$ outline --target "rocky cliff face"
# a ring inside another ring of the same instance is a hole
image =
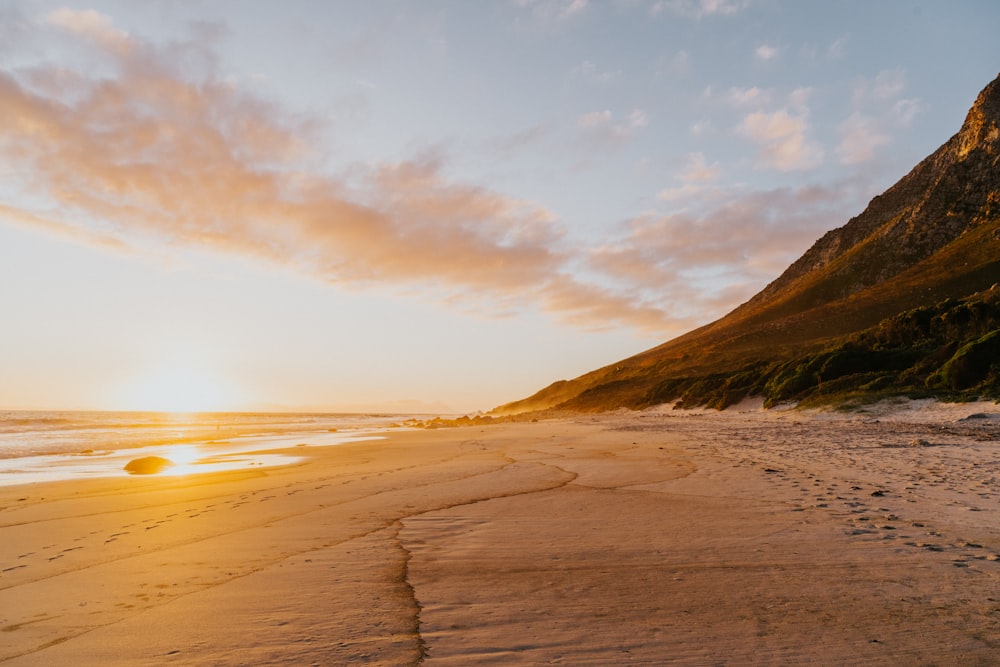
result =
[[[840,228],[828,232],[778,278],[746,304],[751,309],[804,291],[801,305],[815,305],[831,298],[845,297],[883,281],[935,253],[971,228],[993,217],[1000,208],[1000,79],[999,75],[979,95],[959,132],[886,192],[874,198],[865,211]]]

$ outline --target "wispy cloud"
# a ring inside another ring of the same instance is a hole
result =
[[[837,147],[836,152],[840,156],[842,164],[856,164],[870,161],[874,158],[879,148],[889,143],[890,137],[879,128],[879,124],[872,118],[864,115],[859,112],[855,112],[839,126],[841,140]]]
[[[602,69],[588,59],[573,69],[572,76],[577,77],[590,82],[600,84],[607,84],[621,77],[622,73],[621,70],[614,70]]]
[[[609,110],[594,111],[586,113],[578,117],[576,121],[577,128],[590,140],[602,143],[622,144],[632,138],[635,134],[648,125],[649,120],[646,112],[641,109],[635,109],[622,118],[616,119],[614,114]]]
[[[733,87],[729,89],[725,96],[725,101],[732,106],[738,108],[753,107],[757,107],[765,105],[769,103],[771,98],[770,92],[754,86],[752,87]]]
[[[592,266],[609,276],[626,279],[634,288],[653,290],[668,295],[665,306],[672,312],[686,315],[691,325],[702,323],[721,310],[734,307],[751,296],[805,250],[824,230],[834,227],[854,211],[867,194],[858,184],[846,182],[835,186],[736,192],[708,187],[694,190],[685,212],[668,214],[650,213],[627,221],[620,228],[618,236],[593,252],[591,258]],[[775,238],[782,238],[780,245],[773,242]]]
[[[675,174],[675,178],[683,184],[678,187],[666,188],[658,193],[657,200],[673,204],[692,199],[706,190],[709,184],[718,179],[722,171],[721,167],[718,162],[707,164],[704,155],[698,151],[687,156],[684,167]]]
[[[871,80],[864,80],[855,85],[851,98],[853,111],[840,125],[838,129],[841,138],[836,150],[842,164],[850,165],[869,162],[876,158],[880,148],[890,143],[894,132],[908,126],[920,111],[921,105],[918,99],[904,97],[906,82],[905,72],[898,69],[882,71]]]
[[[717,179],[721,172],[721,168],[718,162],[708,165],[703,154],[699,152],[695,152],[688,156],[685,166],[677,175],[678,179],[684,182],[693,183],[705,183],[713,181]]]
[[[515,4],[520,8],[529,10],[532,18],[537,23],[544,23],[561,22],[583,14],[589,5],[588,0],[515,0]]]
[[[524,129],[498,138],[492,142],[490,147],[501,154],[508,155],[514,152],[539,145],[549,138],[555,128],[555,122],[545,121]]]
[[[333,284],[414,288],[462,302],[491,303],[496,314],[538,307],[563,321],[590,327],[627,326],[647,330],[665,330],[670,317],[626,286],[612,288],[576,277],[572,269],[579,260],[555,215],[537,204],[446,178],[443,159],[432,154],[405,161],[354,167],[350,179],[325,172],[312,151],[318,126],[223,81],[210,70],[198,74],[172,66],[179,44],[163,49],[117,30],[109,18],[95,12],[61,11],[48,17],[47,25],[86,42],[106,61],[101,75],[43,65],[21,70],[0,69],[0,161],[16,164],[20,179],[15,185],[31,195],[32,208],[14,201],[0,202],[0,214],[8,221],[39,227],[104,247],[169,254],[171,248],[206,248],[288,266]],[[636,112],[609,127],[629,133],[645,123],[644,113]]]
[[[128,34],[116,28],[110,18],[94,10],[75,10],[63,7],[45,15],[44,19],[52,25],[92,40],[99,44],[106,49],[124,55],[136,45]]]
[[[779,55],[780,52],[778,48],[767,44],[762,44],[755,49],[754,56],[761,61],[768,61],[776,59]]]
[[[650,13],[655,16],[667,12],[686,17],[699,18],[714,16],[728,16],[737,14],[751,5],[750,0],[659,0],[650,5]]]
[[[692,124],[690,128],[690,132],[693,136],[700,137],[707,135],[712,132],[713,129],[711,121],[707,119],[701,119]]]
[[[805,115],[790,113],[785,108],[772,112],[757,111],[745,116],[739,127],[739,132],[759,146],[758,162],[761,166],[786,171],[809,169],[817,166],[822,162],[823,152],[821,145],[807,138],[808,125]]]
[[[848,40],[846,36],[834,40],[829,46],[827,50],[827,55],[832,59],[839,59],[843,57],[845,53]]]
[[[657,63],[657,75],[662,76],[666,74],[681,75],[688,74],[691,70],[693,59],[692,53],[687,50],[680,50],[668,56],[662,56]]]

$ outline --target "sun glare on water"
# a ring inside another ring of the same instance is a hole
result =
[[[161,369],[144,378],[133,383],[124,400],[127,409],[146,411],[186,413],[217,411],[233,409],[235,401],[232,390],[220,379],[203,370],[181,366],[174,366]]]

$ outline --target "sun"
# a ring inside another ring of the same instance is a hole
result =
[[[183,365],[172,365],[155,371],[144,377],[133,382],[124,401],[128,409],[147,411],[184,413],[218,411],[232,408],[234,401],[234,394],[224,381],[205,370]]]

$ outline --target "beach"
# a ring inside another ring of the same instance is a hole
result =
[[[18,665],[666,664],[995,664],[1000,657],[1000,407],[992,403],[945,405],[911,402],[845,413],[738,406],[724,412],[653,410],[457,428],[386,429],[379,439],[267,451],[296,457],[295,463],[198,474],[92,478],[0,487],[0,663]]]

